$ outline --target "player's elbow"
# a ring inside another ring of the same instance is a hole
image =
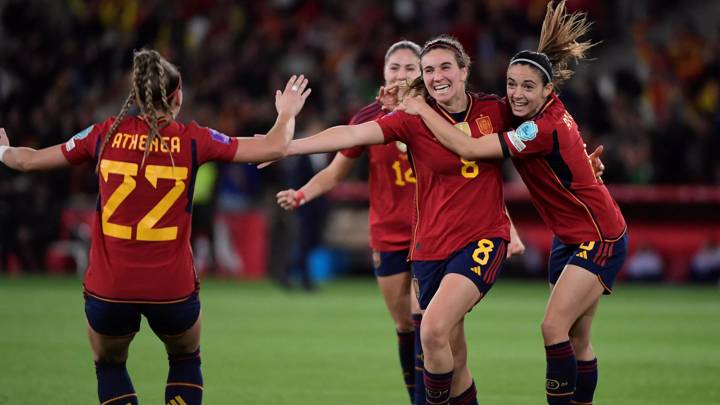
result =
[[[271,161],[283,159],[287,156],[288,152],[289,141],[285,141],[284,139],[272,138],[267,137],[264,151],[264,155],[265,161]]]
[[[13,154],[12,158],[8,159],[8,165],[12,168],[19,171],[26,172],[32,171],[38,169],[37,165],[33,163],[32,159],[27,158],[21,154]]]

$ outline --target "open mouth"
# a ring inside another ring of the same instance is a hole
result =
[[[511,100],[511,104],[513,108],[518,109],[522,109],[526,107],[527,107],[528,103],[526,100],[521,100],[523,101],[517,100]]]
[[[439,95],[445,94],[449,93],[450,89],[450,85],[448,84],[442,84],[438,85],[435,85],[433,86],[433,90]]]

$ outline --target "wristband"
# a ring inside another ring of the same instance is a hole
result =
[[[9,146],[5,145],[0,145],[0,162],[3,162],[4,164],[4,155],[7,150],[8,148],[9,150]]]
[[[298,190],[295,194],[294,199],[294,204],[295,208],[299,207],[301,205],[305,202],[305,195],[303,191],[302,190]]]

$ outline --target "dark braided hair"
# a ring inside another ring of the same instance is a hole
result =
[[[100,161],[107,144],[125,117],[132,104],[137,103],[141,115],[145,117],[150,130],[145,146],[144,154],[141,163],[142,168],[154,142],[159,142],[167,151],[174,167],[174,159],[167,144],[159,134],[158,113],[166,115],[172,115],[172,109],[168,100],[168,93],[174,94],[181,86],[181,79],[178,69],[166,60],[155,50],[143,49],[134,53],[132,79],[130,93],[119,113],[105,136],[99,151],[96,172],[99,167]]]

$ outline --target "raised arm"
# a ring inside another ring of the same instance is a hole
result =
[[[275,103],[278,114],[276,121],[265,137],[243,138],[238,138],[238,149],[232,161],[237,162],[262,162],[276,160],[284,157],[289,143],[295,133],[295,117],[301,110],[305,101],[311,92],[311,89],[307,88],[308,81],[302,74],[297,78],[294,74],[287,83],[284,91],[276,91]]]
[[[470,160],[500,158],[504,157],[498,134],[495,133],[477,138],[473,138],[456,128],[443,118],[435,111],[420,97],[408,97],[404,99],[399,108],[409,114],[420,116],[424,122],[442,144],[447,148],[465,159]]]
[[[21,171],[46,170],[70,165],[61,150],[61,145],[57,145],[39,150],[25,147],[11,147],[4,128],[0,128],[0,161],[10,168]]]
[[[327,129],[309,137],[297,140],[293,140],[287,150],[287,155],[309,154],[327,152],[332,152],[356,146],[365,145],[381,144],[385,142],[384,136],[380,127],[375,121],[371,121],[360,124],[337,126]]]
[[[299,190],[289,189],[281,191],[276,195],[278,204],[285,210],[292,210],[326,193],[334,188],[341,180],[345,178],[354,165],[355,159],[349,158],[341,153],[337,153],[334,159],[329,165],[314,176],[303,186]]]

